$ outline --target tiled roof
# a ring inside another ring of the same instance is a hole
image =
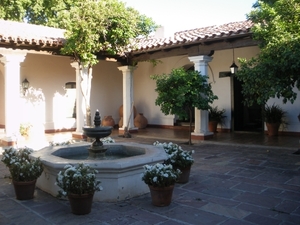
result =
[[[156,39],[158,38],[146,38],[138,40],[135,47],[137,52],[141,51],[154,50],[161,48],[171,47],[181,45],[185,45],[195,43],[213,41],[220,39],[224,39],[233,38],[240,36],[246,36],[252,34],[250,30],[253,25],[252,21],[243,21],[239,22],[233,22],[218,26],[210,26],[202,28],[198,28],[179,32],[175,33],[173,37]]]
[[[175,33],[173,37],[165,38],[148,38],[136,39],[135,47],[132,53],[141,53],[147,51],[156,50],[166,48],[171,48],[175,46],[193,44],[231,38],[250,35],[251,34],[250,29],[253,25],[251,21],[242,21],[240,22],[234,22],[218,26],[212,26],[183,31]],[[47,50],[54,49],[59,49],[62,47],[65,40],[64,35],[65,30],[38,25],[29,24],[11,21],[0,20],[0,47],[15,45],[15,48],[21,48],[34,49],[47,48]]]
[[[12,45],[14,44],[20,47],[25,46],[30,49],[36,49],[36,47],[41,48],[45,47],[50,48],[58,48],[62,46],[64,42],[64,34],[65,30],[49,27],[38,25],[36,25],[11,21],[0,20],[0,46],[7,45]]]

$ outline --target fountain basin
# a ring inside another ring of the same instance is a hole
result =
[[[109,126],[90,127],[85,126],[84,128],[83,126],[84,135],[88,137],[97,138],[101,138],[109,136],[112,132],[113,127]]]
[[[101,180],[102,191],[94,193],[94,201],[114,202],[127,199],[150,192],[148,186],[142,181],[141,176],[143,172],[143,166],[147,164],[153,164],[164,161],[167,157],[163,147],[133,143],[113,143],[105,144],[108,154],[117,154],[126,155],[126,158],[110,159],[105,159],[101,160],[97,159],[69,159],[65,157],[76,157],[76,155],[88,154],[87,148],[91,145],[86,142],[82,142],[66,146],[50,146],[30,154],[34,158],[40,157],[44,166],[44,171],[37,181],[36,186],[42,190],[54,196],[58,194],[59,187],[55,185],[57,173],[64,169],[65,165],[70,164],[76,164],[81,162],[85,163],[98,170],[97,179]]]

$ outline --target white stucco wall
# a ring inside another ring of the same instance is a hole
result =
[[[119,108],[123,103],[123,88],[122,84],[123,78],[122,72],[118,68],[119,64],[116,62],[99,61],[99,63],[93,67],[93,74],[91,96],[91,106],[92,120],[97,109],[98,109],[103,120],[105,116],[111,115],[115,121],[117,125],[120,119],[119,112]]]
[[[270,107],[273,104],[277,104],[281,106],[284,111],[286,112],[284,120],[286,123],[287,124],[282,124],[280,128],[279,129],[280,131],[299,132],[300,132],[300,121],[298,120],[298,116],[300,113],[300,92],[298,91],[297,99],[296,100],[293,104],[289,102],[285,103],[287,104],[282,104],[282,98],[279,99],[277,98],[270,99],[267,103]],[[295,93],[297,90],[295,87],[294,89]],[[266,126],[265,129],[266,131]]]
[[[67,118],[66,113],[66,105],[72,105],[66,96],[67,91],[64,88],[65,83],[75,81],[75,70],[70,64],[71,62],[69,57],[36,54],[28,53],[25,60],[21,65],[21,75],[20,80],[28,79],[30,83],[30,91],[23,99],[20,108],[21,117],[23,122],[29,122],[35,124],[39,129],[52,130],[75,128],[76,124],[74,118]],[[155,66],[149,62],[139,62],[133,74],[134,83],[134,104],[138,113],[143,113],[150,125],[167,125],[172,126],[174,123],[174,115],[165,115],[160,111],[160,107],[155,105],[155,101],[157,97],[155,90],[155,81],[149,77],[155,74],[169,73],[174,68],[193,64],[189,61],[187,56],[179,56],[175,57],[164,58]],[[123,103],[123,83],[122,85],[123,77],[122,73],[118,68],[119,64],[116,62],[101,61],[93,67],[93,74],[91,100],[91,111],[93,116],[96,109],[99,109],[102,119],[106,116],[111,115],[117,124],[119,121],[119,108]],[[229,71],[229,67],[232,62],[232,50],[223,50],[214,52],[213,59],[209,64],[208,74],[214,93],[220,98],[212,104],[226,110],[225,128],[231,129],[231,105],[232,99],[231,94],[232,78],[228,77],[223,78],[219,78],[219,72],[224,71]],[[287,121],[289,124],[286,131],[300,132],[299,122],[297,117],[300,112],[300,98],[299,96],[294,104],[288,103],[282,106],[287,112]],[[2,64],[0,64],[0,125],[5,125],[4,110],[4,69]],[[258,47],[248,47],[234,49],[236,58],[249,58],[256,55],[258,52]],[[274,102],[281,104],[281,99],[271,99],[270,104]],[[235,58],[235,63],[239,66],[238,60]]]
[[[0,62],[0,127],[3,126],[4,126],[5,122],[5,107],[4,109],[5,104],[4,97],[4,88],[5,90],[4,81],[4,68],[2,64]]]
[[[143,113],[147,119],[149,124],[156,125],[163,125],[174,126],[174,115],[165,115],[161,112],[160,107],[155,105],[155,101],[157,97],[157,93],[155,91],[156,86],[156,82],[149,77],[156,74],[170,73],[173,68],[178,68],[185,65],[190,63],[186,56],[179,56],[177,57],[173,57],[161,59],[156,66],[149,62],[142,62],[138,63],[137,68],[134,73],[134,97],[135,105],[137,109],[138,113]]]
[[[45,130],[61,129],[66,128],[71,128],[75,126],[75,119],[67,118],[66,111],[66,91],[64,87],[65,83],[72,81],[75,81],[75,70],[71,66],[69,57],[55,56],[47,55],[27,54],[26,58],[22,64],[21,69],[21,80],[26,78],[30,83],[30,88],[28,93],[23,99],[24,109],[22,112],[22,120],[25,122],[29,122],[36,126],[43,124]]]
[[[66,105],[70,104],[66,96],[67,92],[64,87],[65,83],[70,82],[75,82],[75,69],[70,64],[71,62],[69,57],[28,54],[21,69],[21,81],[26,77],[30,82],[31,89],[38,93],[39,97],[34,99],[31,95],[27,95],[24,101],[27,106],[28,110],[24,112],[24,120],[27,120],[32,123],[33,119],[36,123],[38,118],[40,118],[39,122],[43,121],[45,130],[69,129],[76,127],[75,119],[66,116]],[[91,106],[92,118],[96,110],[98,109],[103,119],[107,115],[112,115],[117,124],[119,119],[118,110],[122,103],[122,74],[117,68],[118,64],[115,62],[109,62],[101,61],[93,67],[93,73],[91,97]]]

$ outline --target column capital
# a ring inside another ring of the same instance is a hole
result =
[[[198,55],[200,56],[196,56],[188,57],[190,61],[195,62],[193,63],[198,62],[208,62],[212,61],[213,57],[212,57],[205,55]]]
[[[23,62],[27,54],[27,52],[23,52],[17,51],[14,52],[13,50],[9,51],[3,51],[3,49],[0,53],[0,55],[3,57],[0,57],[0,62],[4,64],[5,66],[5,64],[10,62],[19,63]]]
[[[116,68],[118,68],[118,69],[124,73],[125,72],[130,72],[131,73],[137,68],[133,66],[121,66]]]
[[[76,68],[74,69],[79,69],[79,65],[78,62],[74,61],[70,63],[71,67]]]

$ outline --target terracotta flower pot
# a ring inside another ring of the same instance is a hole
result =
[[[161,207],[170,205],[172,198],[173,191],[174,189],[174,185],[173,185],[166,187],[156,187],[149,185],[148,185],[149,187],[152,200],[152,204],[155,206],[157,206]]]
[[[214,121],[209,121],[208,126],[209,131],[212,132],[216,133],[217,132],[217,128],[218,122]]]
[[[190,174],[191,166],[183,168],[177,168],[182,172],[179,176],[177,183],[186,183],[190,180],[189,179]]]
[[[76,194],[68,194],[68,198],[70,203],[72,213],[78,215],[90,214],[92,205],[93,197],[94,193],[89,193],[91,194],[84,194],[80,195]]]
[[[34,194],[36,182],[36,180],[30,181],[14,181],[13,179],[12,183],[13,183],[16,196],[17,199],[20,200],[27,200],[32,199],[34,198]]]
[[[280,125],[280,123],[266,123],[267,128],[268,132],[268,136],[278,136],[278,132]]]

